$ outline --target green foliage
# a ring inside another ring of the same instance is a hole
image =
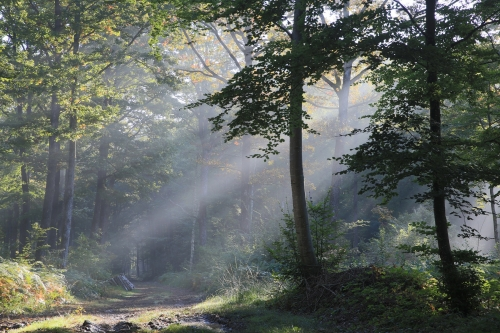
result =
[[[439,282],[437,286],[451,309],[455,308],[464,314],[468,314],[479,309],[481,305],[482,294],[484,293],[484,285],[486,281],[478,269],[478,265],[487,262],[489,259],[479,254],[479,252],[471,249],[454,249],[452,252],[455,263],[455,267],[445,267],[441,261],[437,260],[439,251],[435,244],[437,241],[436,231],[434,226],[430,226],[424,221],[419,222],[413,222],[409,224],[413,231],[421,235],[425,238],[434,238],[436,242],[428,242],[415,244],[411,245],[407,244],[401,244],[396,248],[427,258],[436,258],[432,262],[438,273],[436,277]],[[463,238],[477,237],[477,231],[467,226],[461,226],[461,233],[456,236]],[[461,300],[460,304],[453,304],[458,296],[460,296]]]
[[[78,297],[86,299],[97,298],[101,296],[105,291],[106,286],[108,286],[107,280],[111,277],[111,262],[113,258],[112,254],[106,251],[108,244],[100,244],[95,240],[90,239],[81,233],[76,242],[77,246],[70,249],[69,258],[69,263],[68,268],[65,274],[71,293]]]
[[[160,277],[160,281],[172,286],[187,288],[212,294],[221,295],[228,297],[240,298],[259,287],[273,282],[270,275],[271,265],[265,256],[265,254],[261,247],[243,246],[231,242],[223,249],[216,247],[204,247],[199,250],[199,258],[191,271],[186,270],[179,272],[167,272]]]
[[[5,314],[17,314],[43,311],[53,306],[59,305],[68,301],[71,297],[66,289],[66,282],[64,276],[58,271],[47,267],[40,264],[32,265],[0,259],[0,313]]]
[[[106,250],[109,244],[101,244],[96,240],[91,239],[82,234],[76,239],[76,246],[71,249],[69,256],[69,262],[68,269],[75,270],[84,273],[93,279],[98,280],[108,280],[111,276],[111,262],[113,258],[111,253],[107,252]]]
[[[346,256],[346,246],[341,228],[341,222],[334,219],[329,204],[329,193],[323,200],[315,204],[312,200],[308,201],[308,213],[310,217],[310,225],[313,247],[318,261],[321,265],[323,272],[335,271]],[[286,279],[297,280],[301,280],[300,261],[297,246],[295,227],[293,217],[290,213],[282,211],[283,215],[283,224],[280,225],[281,239],[274,242],[268,249],[270,256],[279,263],[279,268],[276,270],[277,276]]]
[[[41,240],[45,238],[49,230],[42,228],[38,222],[33,223],[29,232],[29,238],[24,247],[22,252],[18,254],[16,260],[22,263],[28,264],[29,263],[33,263],[35,259],[35,253],[37,250],[41,250],[45,251],[49,249],[49,247],[47,244],[43,245],[39,245]]]
[[[106,291],[106,287],[110,286],[107,281],[103,281],[95,280],[85,273],[76,270],[69,268],[71,269],[66,270],[64,274],[66,278],[68,284],[68,288],[72,295],[79,298],[84,299],[93,299],[100,298]]]

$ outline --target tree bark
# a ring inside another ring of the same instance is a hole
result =
[[[341,135],[345,133],[347,128],[348,122],[349,94],[350,94],[352,66],[354,60],[351,60],[344,64],[344,69],[342,81],[342,85],[337,94],[339,102],[338,127],[338,132],[335,140],[334,157],[340,157],[345,154],[345,144],[344,139]],[[332,172],[330,206],[334,214],[335,219],[340,210],[340,203],[342,184],[342,175],[335,174],[342,171],[342,166],[339,161],[333,160]]]
[[[18,228],[20,213],[19,205],[18,203],[14,203],[13,205],[11,217],[10,218],[11,220],[9,224],[9,229],[7,233],[8,241],[10,255],[11,259],[16,257],[17,243]]]
[[[47,166],[47,174],[44,198],[42,211],[41,228],[46,229],[51,226],[53,207],[56,178],[59,151],[57,142],[56,141],[56,135],[52,134],[49,138],[49,150]],[[51,126],[53,130],[57,129],[59,125],[60,106],[59,106],[56,92],[52,92],[51,113]],[[37,248],[35,254],[35,259],[38,261],[42,260],[44,253],[42,248],[46,243],[46,239],[37,243]]]
[[[461,284],[458,270],[455,264],[453,255],[450,244],[448,230],[448,222],[446,216],[446,203],[445,188],[441,181],[441,176],[438,171],[434,169],[433,172],[432,190],[433,200],[433,209],[438,247],[438,253],[440,258],[443,281],[445,283],[451,303],[451,307],[467,315],[467,296],[461,292]],[[431,140],[431,144],[433,148],[431,163],[436,164],[437,169],[445,163],[442,152],[443,148],[442,144],[440,99],[438,89],[438,67],[437,60],[431,55],[427,63],[427,79],[429,99],[430,128]],[[436,48],[436,0],[426,0],[426,27],[425,31],[426,45],[431,53]]]
[[[241,178],[241,182],[240,187],[241,191],[240,196],[240,205],[241,209],[240,224],[240,230],[244,233],[249,233],[251,228],[251,199],[252,185],[250,182],[251,164],[251,160],[247,157],[250,153],[251,149],[251,142],[249,136],[244,136],[242,139],[242,155]]]
[[[64,193],[63,226],[61,241],[63,251],[62,254],[62,268],[66,268],[69,251],[70,238],[72,223],[73,202],[74,196],[74,181],[75,177],[76,155],[76,143],[73,139],[68,142],[69,159],[68,157],[68,167],[66,173],[65,188]],[[72,115],[70,120],[71,126],[76,126],[76,115]]]
[[[68,143],[68,161],[65,182],[63,216],[63,230],[61,242],[63,250],[62,255],[62,267],[66,269],[69,252],[70,238],[72,224],[72,220],[75,180],[76,158],[76,139],[70,139]],[[80,1],[78,0],[75,3],[75,32],[73,40],[73,54],[75,55],[79,53],[81,27],[80,29],[81,13],[81,8]],[[76,109],[74,109],[76,96],[76,90],[78,83],[77,77],[75,77],[71,91],[71,105],[73,108],[69,112],[70,132],[75,133],[77,129],[77,116]]]
[[[49,138],[49,150],[47,166],[47,174],[44,198],[42,211],[41,228],[46,229],[51,226],[54,193],[59,151],[58,150],[56,139],[56,134],[54,133]],[[51,127],[54,132],[58,129],[59,125],[60,107],[57,94],[57,88],[53,87],[51,100],[50,117]],[[54,0],[54,18],[55,16],[53,32],[57,35],[63,30],[62,18],[62,8],[59,0]],[[42,249],[48,239],[41,239],[37,244],[35,255],[35,259],[38,261],[42,260],[44,253]],[[54,63],[56,64],[60,63],[60,54],[55,55]]]
[[[208,161],[210,147],[208,121],[205,114],[198,117],[198,135],[201,143],[200,168],[200,183],[199,206],[197,219],[199,231],[199,242],[200,246],[206,245],[207,239],[207,229],[208,225],[207,214],[208,185],[208,174],[209,170]]]
[[[51,249],[56,249],[58,234],[61,230],[59,226],[61,218],[60,189],[61,172],[58,170],[55,176],[55,181],[53,197],[53,203],[50,230],[49,228],[48,235],[48,243]],[[56,142],[58,152],[60,149],[60,144]]]
[[[22,162],[21,170],[22,192],[22,198],[21,211],[19,225],[19,247],[18,249],[19,253],[22,253],[27,243],[27,240],[29,236],[30,218],[30,204],[29,181],[29,174],[27,168],[27,164],[23,161]],[[31,116],[32,108],[32,92],[28,92],[28,99],[26,111],[26,115],[28,118]],[[21,148],[19,152],[19,156],[22,161],[24,157],[25,149]],[[18,108],[18,113],[21,118],[23,111],[22,108]]]
[[[499,244],[498,225],[498,217],[496,213],[495,198],[496,197],[494,193],[494,185],[490,185],[489,187],[490,197],[490,202],[491,210],[493,221],[493,227],[495,244]]]
[[[305,23],[305,16],[306,2],[303,0],[296,0],[294,8],[294,20],[292,34],[291,38],[292,42],[292,54],[293,56],[291,65],[290,110],[290,120],[289,124],[290,132],[290,154],[289,158],[294,220],[302,275],[306,278],[313,276],[320,273],[321,268],[318,263],[314,252],[310,230],[308,216],[304,183],[303,163],[302,152],[302,116],[303,112],[302,108],[304,89],[303,91],[304,80],[302,67],[304,54],[297,54],[301,52],[300,47],[302,43]]]
[[[251,229],[252,219],[252,209],[253,211],[252,202],[253,186],[250,182],[251,176],[251,161],[248,157],[251,151],[251,137],[247,135],[242,137],[242,156],[241,177],[240,208],[241,206],[240,227],[241,232],[245,233],[249,233]],[[245,36],[244,40],[245,44],[243,50],[245,62],[245,66],[251,66],[253,61],[254,46],[246,45],[248,40]]]
[[[103,207],[105,206],[106,186],[106,182],[107,172],[106,165],[109,153],[109,138],[105,135],[100,139],[99,152],[99,157],[97,177],[97,187],[94,205],[94,209],[91,230],[91,238],[100,238],[102,231],[102,224],[103,226],[102,217]]]

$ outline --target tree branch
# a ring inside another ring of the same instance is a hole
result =
[[[325,82],[332,88],[337,92],[340,88],[340,84],[337,82],[334,83],[334,82],[329,79],[324,75],[322,75],[322,78],[324,82]]]
[[[212,32],[216,37],[219,42],[228,54],[233,61],[237,68],[241,71],[242,68],[237,59],[232,52],[225,43],[220,36],[216,28],[211,24],[204,22],[203,23],[204,25],[212,31]]]
[[[194,46],[194,42],[191,39],[184,28],[182,31],[188,41],[188,43],[187,43],[200,61],[203,67],[207,71],[214,76],[212,77],[215,78],[227,84],[227,80],[218,74],[213,71],[210,67],[206,65],[205,61],[201,55],[196,49]]]
[[[411,21],[414,25],[417,30],[425,37],[427,37],[426,34],[420,27],[413,16],[405,6],[398,0],[394,0],[403,10],[409,17]]]
[[[290,39],[292,36],[292,35],[290,31],[280,24],[276,22],[274,22],[275,25],[280,28],[280,30],[284,31],[288,36]]]

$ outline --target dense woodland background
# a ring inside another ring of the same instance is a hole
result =
[[[304,194],[308,201],[309,227],[322,269],[342,270],[354,267],[395,265],[426,271],[441,252],[427,250],[441,244],[412,222],[434,226],[436,197],[446,198],[446,214],[452,247],[490,258],[496,258],[498,238],[496,212],[499,140],[498,128],[500,88],[498,34],[500,9],[495,1],[440,2],[431,14],[429,1],[403,2],[257,1],[249,5],[242,2],[172,1],[3,0],[0,6],[0,257],[25,262],[39,261],[99,280],[121,272],[141,278],[185,279],[188,284],[207,288],[230,267],[254,269],[264,276],[286,272],[292,265],[286,253],[294,250],[294,197],[291,192],[289,135],[296,129],[303,133]],[[440,104],[440,121],[429,124],[428,111]],[[430,40],[430,17],[438,18],[434,44]],[[282,110],[295,108],[300,99],[300,119]],[[436,142],[432,126],[438,122],[441,138]],[[302,92],[297,96],[293,78],[297,77]],[[443,181],[442,193],[436,195],[437,181]],[[438,81],[429,81],[434,72]]]

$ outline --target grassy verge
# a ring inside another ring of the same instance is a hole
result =
[[[270,294],[264,289],[257,289],[233,296],[218,296],[210,298],[204,302],[194,307],[194,310],[205,313],[224,318],[222,322],[234,331],[241,332],[278,333],[301,332],[305,333],[312,332],[322,332],[326,329],[322,326],[317,319],[312,316],[295,314],[277,309],[272,309],[267,306],[271,298]]]

